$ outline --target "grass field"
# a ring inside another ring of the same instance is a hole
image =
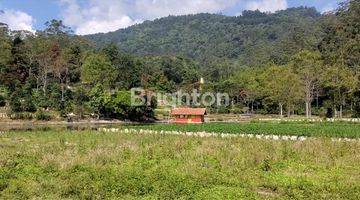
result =
[[[313,139],[302,142],[272,141],[243,138],[204,138],[163,135],[138,135],[111,133],[103,133],[95,131],[53,131],[11,132],[0,135],[0,199],[23,199],[28,198],[39,199],[115,199],[274,199],[360,199],[360,143],[332,142],[328,138]]]
[[[202,131],[220,133],[248,134],[263,134],[268,135],[272,134],[277,135],[292,135],[301,136],[324,137],[337,137],[360,138],[360,124],[346,123],[339,122],[335,123],[329,123],[325,122],[323,123],[317,122],[313,123],[305,122],[254,122],[250,123],[220,123],[198,124],[174,125],[176,124],[158,124],[139,126],[129,126],[129,128],[140,129],[145,129],[161,131],[187,131],[198,132]]]

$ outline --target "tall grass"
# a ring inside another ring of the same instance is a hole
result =
[[[303,142],[268,141],[235,137],[230,139],[151,135],[138,135],[96,132],[92,131],[36,131],[34,132],[12,132],[0,136],[0,199],[24,199],[28,198],[55,199],[71,199],[75,198],[88,199],[116,198],[123,199],[278,199],[360,199],[360,143],[334,143],[327,139],[316,139]]]

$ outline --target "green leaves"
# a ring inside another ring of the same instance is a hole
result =
[[[264,81],[264,88],[265,94],[267,94],[269,99],[270,99],[280,105],[280,113],[282,117],[282,107],[286,105],[289,108],[301,100],[303,95],[302,91],[302,87],[300,77],[292,71],[292,69],[288,66],[272,66],[267,69],[264,73],[265,78]]]
[[[113,86],[115,81],[117,77],[117,73],[118,73],[115,68],[108,59],[104,56],[100,54],[92,54],[86,58],[82,67],[81,77],[83,83],[86,83],[91,85],[100,84],[105,88],[109,89]]]

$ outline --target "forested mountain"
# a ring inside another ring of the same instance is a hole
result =
[[[205,63],[224,58],[229,58],[237,61],[244,65],[256,65],[266,63],[271,60],[276,63],[283,64],[287,62],[290,56],[303,49],[314,50],[322,36],[322,29],[320,28],[321,16],[314,8],[298,7],[300,8],[292,8],[272,14],[263,13],[259,11],[244,11],[242,16],[232,17],[215,14],[201,14],[182,16],[171,16],[146,22],[124,29],[109,33],[103,34],[88,35],[86,37],[96,42],[99,47],[109,43],[115,43],[125,52],[138,55],[174,55],[187,57]]]

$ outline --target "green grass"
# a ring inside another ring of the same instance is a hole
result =
[[[218,123],[196,124],[186,124],[182,125],[170,124],[158,124],[139,126],[130,126],[127,128],[143,129],[171,131],[184,131],[199,132],[203,131],[210,132],[223,133],[246,134],[263,134],[268,135],[272,134],[277,135],[293,135],[302,136],[325,137],[337,137],[360,138],[360,124],[344,123],[325,123],[293,122],[253,122],[251,123]]]
[[[104,199],[251,199],[360,199],[360,143],[334,143],[325,138],[301,142],[269,141],[244,138],[203,138],[163,135],[139,135],[95,132],[91,131],[53,131],[13,132],[0,135],[0,199]]]

